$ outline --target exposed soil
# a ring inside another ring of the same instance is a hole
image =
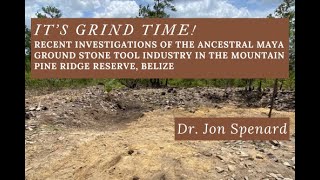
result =
[[[268,101],[271,96],[271,92],[247,92],[237,89],[194,88],[141,89],[137,90],[125,89],[105,93],[102,86],[88,88],[56,91],[45,94],[39,94],[35,91],[26,91],[26,160],[26,179],[117,179],[218,179],[295,179],[295,137],[294,92],[284,91],[278,93],[273,113],[274,117],[290,117],[291,124],[290,128],[291,136],[290,141],[271,142],[267,141],[174,141],[174,117],[240,117],[248,116],[261,117],[266,117],[268,113]]]

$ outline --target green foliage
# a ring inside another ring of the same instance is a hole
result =
[[[154,0],[154,4],[153,9],[151,9],[149,4],[146,6],[144,6],[140,5],[139,10],[139,17],[148,18],[168,18],[171,16],[164,11],[167,9],[168,9],[172,11],[176,11],[176,9],[172,3],[173,0]]]
[[[30,72],[31,66],[30,67],[31,61],[30,63],[31,55],[31,31],[25,24],[25,70],[26,72]],[[37,12],[36,14],[37,18],[59,18],[62,16],[62,12],[58,8],[51,6],[45,6],[47,7],[42,7],[42,12]]]
[[[108,92],[108,93],[114,89],[119,89],[125,87],[116,79],[106,80],[105,78],[104,82],[105,80],[104,86],[105,84],[105,91]]]
[[[289,56],[290,62],[289,60],[290,65],[290,67],[289,65],[291,71],[295,71],[295,0],[284,0],[277,8],[274,13],[274,16],[280,18],[288,18],[289,20]]]
[[[53,6],[45,6],[47,7],[42,7],[42,11],[44,12],[41,13],[37,12],[36,14],[37,18],[59,18],[63,15],[62,14],[61,10],[60,10],[57,8]]]
[[[30,61],[31,45],[31,39],[30,41],[31,36],[31,32],[29,28],[25,25],[25,71],[30,72]]]
[[[154,3],[153,8],[150,8],[150,5],[144,6],[140,5],[139,8],[139,16],[137,17],[146,18],[168,18],[171,16],[165,10],[176,11],[176,9],[173,4],[172,5],[173,0],[154,0]],[[125,83],[127,87],[130,87],[129,84],[133,84],[134,88],[135,87],[139,84],[142,84],[148,87],[150,83],[151,88],[152,87],[160,87],[163,85],[162,81],[166,82],[168,80],[153,79],[145,80],[134,80],[130,79],[132,80],[126,80]],[[167,85],[167,83],[164,84]]]
[[[30,51],[31,43],[30,38],[31,40],[31,32],[29,28],[25,25],[25,54],[30,56]]]
[[[25,72],[25,85],[26,89],[53,89],[74,88],[79,88],[89,86],[100,85],[104,85],[107,92],[109,92],[114,89],[122,88],[124,87],[118,80],[114,79],[31,79],[30,76],[30,72]]]

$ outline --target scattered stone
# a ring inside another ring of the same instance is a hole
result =
[[[251,169],[250,170],[249,168],[248,173],[253,173],[255,171]]]
[[[269,175],[274,178],[277,179],[278,179],[278,176],[276,174],[272,173],[269,174]]]
[[[31,107],[30,106],[29,111],[35,111],[36,109],[36,107]]]
[[[246,153],[242,151],[240,153],[240,157],[245,158],[250,156]]]
[[[253,164],[251,163],[246,163],[243,165],[247,168],[253,167]]]
[[[269,142],[273,145],[277,147],[280,147],[280,145],[279,141],[275,140],[270,140]]]
[[[259,149],[257,150],[263,153],[266,151],[263,149]]]
[[[151,179],[164,180],[168,179],[167,178],[166,174],[162,172],[157,172],[159,173],[154,174]]]
[[[30,141],[26,141],[25,144],[34,144],[36,142]]]
[[[257,159],[264,159],[262,155],[258,154],[256,156]]]
[[[32,131],[33,131],[33,128],[32,128],[28,126],[27,129],[27,130]]]
[[[129,150],[128,153],[130,155],[132,155],[134,152],[134,150]]]
[[[276,174],[277,177],[282,179],[285,178],[281,175],[283,174]]]
[[[116,105],[119,109],[124,110],[125,110],[125,108],[122,104],[118,102],[117,104],[116,102]]]
[[[291,167],[291,165],[287,162],[283,162],[283,166],[284,165],[288,167]]]
[[[290,160],[292,160],[293,164],[295,164],[295,157],[294,157]]]
[[[219,173],[225,172],[223,171],[225,170],[220,167],[216,167],[216,171]]]
[[[59,137],[58,138],[59,142],[60,141],[66,138],[63,137],[61,136]]]
[[[223,159],[225,158],[220,155],[216,155],[217,158],[221,160],[225,160]]]
[[[182,174],[179,176],[183,179],[188,179],[188,175],[184,174]]]
[[[231,165],[228,165],[228,170],[232,172],[235,171],[236,167],[235,169],[235,166]]]
[[[27,123],[32,122],[36,123],[43,122],[61,125],[68,127],[68,126],[73,119],[74,119],[80,122],[77,124],[70,124],[73,126],[89,126],[91,125],[89,121],[92,116],[96,116],[100,119],[104,119],[108,120],[109,114],[113,108],[117,113],[112,113],[110,117],[116,116],[124,114],[129,117],[131,110],[135,111],[136,106],[132,106],[126,103],[122,103],[127,109],[127,111],[119,111],[116,105],[118,101],[122,102],[127,101],[136,101],[135,103],[141,102],[142,106],[146,108],[150,107],[156,109],[165,107],[166,100],[170,100],[170,108],[176,108],[182,101],[185,105],[184,110],[190,109],[194,113],[199,104],[203,102],[210,105],[206,98],[201,98],[199,94],[195,94],[194,91],[187,89],[187,90],[178,88],[179,93],[175,96],[170,92],[174,91],[168,89],[168,93],[165,89],[146,89],[148,90],[138,89],[133,90],[129,89],[124,91],[120,90],[110,92],[111,99],[107,101],[102,100],[102,105],[106,107],[106,112],[99,104],[100,101],[99,97],[99,93],[95,93],[99,98],[92,96],[91,100],[86,94],[84,98],[81,93],[75,93],[76,99],[74,103],[67,104],[63,104],[64,99],[58,96],[57,92],[57,98],[53,100],[60,102],[57,104],[50,103],[47,98],[43,98],[44,103],[49,109],[46,111],[35,112],[35,107],[28,108],[32,105],[36,105],[34,101],[39,99],[34,100],[30,98],[30,104],[27,104],[26,115],[32,118],[32,114],[41,115],[42,119],[35,119],[35,121],[26,121]],[[225,173],[220,174],[222,179],[230,178],[233,173],[237,174],[237,178],[233,177],[235,179],[242,179],[249,169],[253,169],[255,174],[261,174],[258,176],[253,176],[246,174],[252,179],[259,179],[270,172],[270,167],[266,167],[265,164],[260,167],[259,160],[255,160],[265,158],[266,160],[273,159],[276,163],[278,160],[273,154],[267,155],[268,152],[271,152],[283,159],[288,157],[292,157],[291,149],[292,142],[284,142],[284,145],[288,144],[288,148],[281,148],[276,151],[272,151],[271,144],[267,142],[264,146],[256,145],[249,141],[244,141],[241,146],[240,143],[235,144],[234,140],[229,143],[221,144],[228,150],[220,151],[219,146],[214,146],[210,152],[204,152],[200,155],[200,159],[203,158],[210,160],[212,158],[206,158],[216,156],[213,160],[218,161],[217,163]],[[279,172],[288,177],[293,177],[291,168],[293,168],[294,170],[294,159],[289,158],[285,160],[293,166],[290,167],[284,172]],[[68,111],[70,109],[74,110],[75,117],[71,116],[68,112],[69,118],[62,118],[64,113],[60,110]],[[270,166],[275,168],[271,172],[273,172],[279,177],[275,171],[275,169],[280,168],[279,171],[286,166],[279,163]],[[245,169],[243,165],[248,162],[254,164],[254,168],[250,167]],[[216,101],[214,99],[209,103],[219,109],[219,105],[224,106],[226,105],[222,104],[215,106]],[[255,156],[250,156],[255,147],[257,147],[256,153],[260,153],[261,155],[252,154]],[[201,95],[210,92],[205,89],[200,89]],[[91,110],[95,110],[96,108],[99,112],[92,115],[90,114]],[[195,152],[202,152],[206,147],[198,148]],[[166,96],[159,97],[159,94],[164,90]],[[238,97],[240,96],[232,94],[230,98]],[[82,112],[76,108],[69,108],[72,107],[78,107],[84,111]],[[137,151],[138,156],[142,158],[141,152]],[[283,105],[276,104],[275,109]],[[255,161],[249,161],[247,160],[253,157]],[[134,178],[136,174],[131,174],[130,178]],[[277,142],[276,146],[272,145],[274,147],[278,147],[280,143]],[[209,116],[212,112],[204,112]],[[57,116],[53,116],[53,112],[57,112]],[[191,143],[192,147],[198,145],[197,143],[193,144]],[[235,161],[235,164],[230,163],[231,160]],[[32,134],[36,132],[27,132],[27,133]],[[126,155],[129,158],[134,156]],[[133,97],[139,97],[138,99],[134,99]],[[190,97],[190,101],[185,100]],[[100,124],[98,120],[95,124]],[[189,178],[193,178],[191,173]],[[172,104],[171,102],[176,102],[176,104]],[[129,154],[128,149],[125,151]],[[239,155],[235,154],[240,151]],[[261,168],[262,172],[257,169]],[[117,92],[121,92],[120,96]],[[230,103],[234,101],[230,99]],[[45,118],[45,122],[41,120]],[[280,157],[283,153],[284,157]],[[141,174],[137,174],[142,178]],[[41,130],[39,125],[39,129],[34,130]],[[249,148],[242,148],[245,146]],[[220,90],[214,90],[215,92]],[[281,99],[285,99],[282,96]],[[141,109],[137,109],[138,112]],[[105,121],[101,121],[102,124]],[[217,154],[223,154],[221,155],[215,155]],[[220,160],[223,160],[224,162],[219,161]],[[217,171],[214,168],[213,171]],[[243,172],[237,172],[238,170]],[[259,157],[260,155],[264,158]],[[221,176],[226,175],[225,177]],[[162,105],[158,104],[162,103]]]
[[[223,107],[221,106],[216,104],[215,106],[214,104],[214,108],[221,109]]]
[[[280,161],[276,158],[276,156],[271,153],[268,153],[267,156],[272,160],[276,162]]]
[[[205,156],[210,157],[212,156],[212,153],[208,151],[199,152],[201,153],[201,154]]]
[[[25,172],[26,172],[32,169],[34,167],[27,167],[29,168],[25,168]]]
[[[244,178],[245,180],[249,180],[248,176],[245,176]]]
[[[161,95],[165,95],[167,93],[165,92],[161,92]]]
[[[31,119],[29,118],[36,116],[32,113],[34,112],[28,111],[30,112],[25,112],[25,119]]]
[[[131,180],[139,180],[141,179],[137,176],[133,176],[133,179]]]

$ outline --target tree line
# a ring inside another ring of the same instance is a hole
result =
[[[182,87],[189,87],[202,86],[207,87],[209,86],[226,88],[233,87],[243,87],[245,90],[250,91],[254,90],[261,91],[266,88],[286,89],[295,90],[295,7],[295,0],[284,0],[276,9],[273,14],[269,14],[267,18],[288,18],[290,26],[289,51],[289,78],[285,79],[159,79],[155,78],[151,79],[56,79],[34,80],[30,79],[30,53],[31,55],[30,43],[31,31],[25,24],[25,61],[26,87],[49,87],[82,86],[100,84],[105,85],[107,89],[125,86],[126,87],[131,88],[148,87],[155,88],[171,86]],[[140,5],[137,18],[170,18],[170,12],[177,11],[173,4],[173,0],[154,0],[153,6],[149,5]],[[51,6],[42,7],[41,11],[35,14],[37,18],[60,18],[63,14],[58,8]]]

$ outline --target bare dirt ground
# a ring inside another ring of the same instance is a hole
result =
[[[101,86],[80,89],[55,91],[45,94],[38,94],[32,91],[26,91],[26,148],[25,171],[27,180],[58,179],[84,179],[110,180],[135,179],[159,180],[172,179],[189,179],[193,180],[202,179],[282,179],[286,180],[295,179],[295,131],[294,96],[293,92],[279,92],[276,102],[276,109],[273,113],[274,117],[290,117],[290,141],[271,142],[267,141],[174,141],[174,117],[242,117],[246,116],[261,117],[266,117],[269,109],[267,101],[270,96],[270,92],[264,93],[252,92],[248,95],[239,90],[231,90],[227,92],[221,89],[199,88],[177,89],[164,89],[116,90],[106,94]]]

